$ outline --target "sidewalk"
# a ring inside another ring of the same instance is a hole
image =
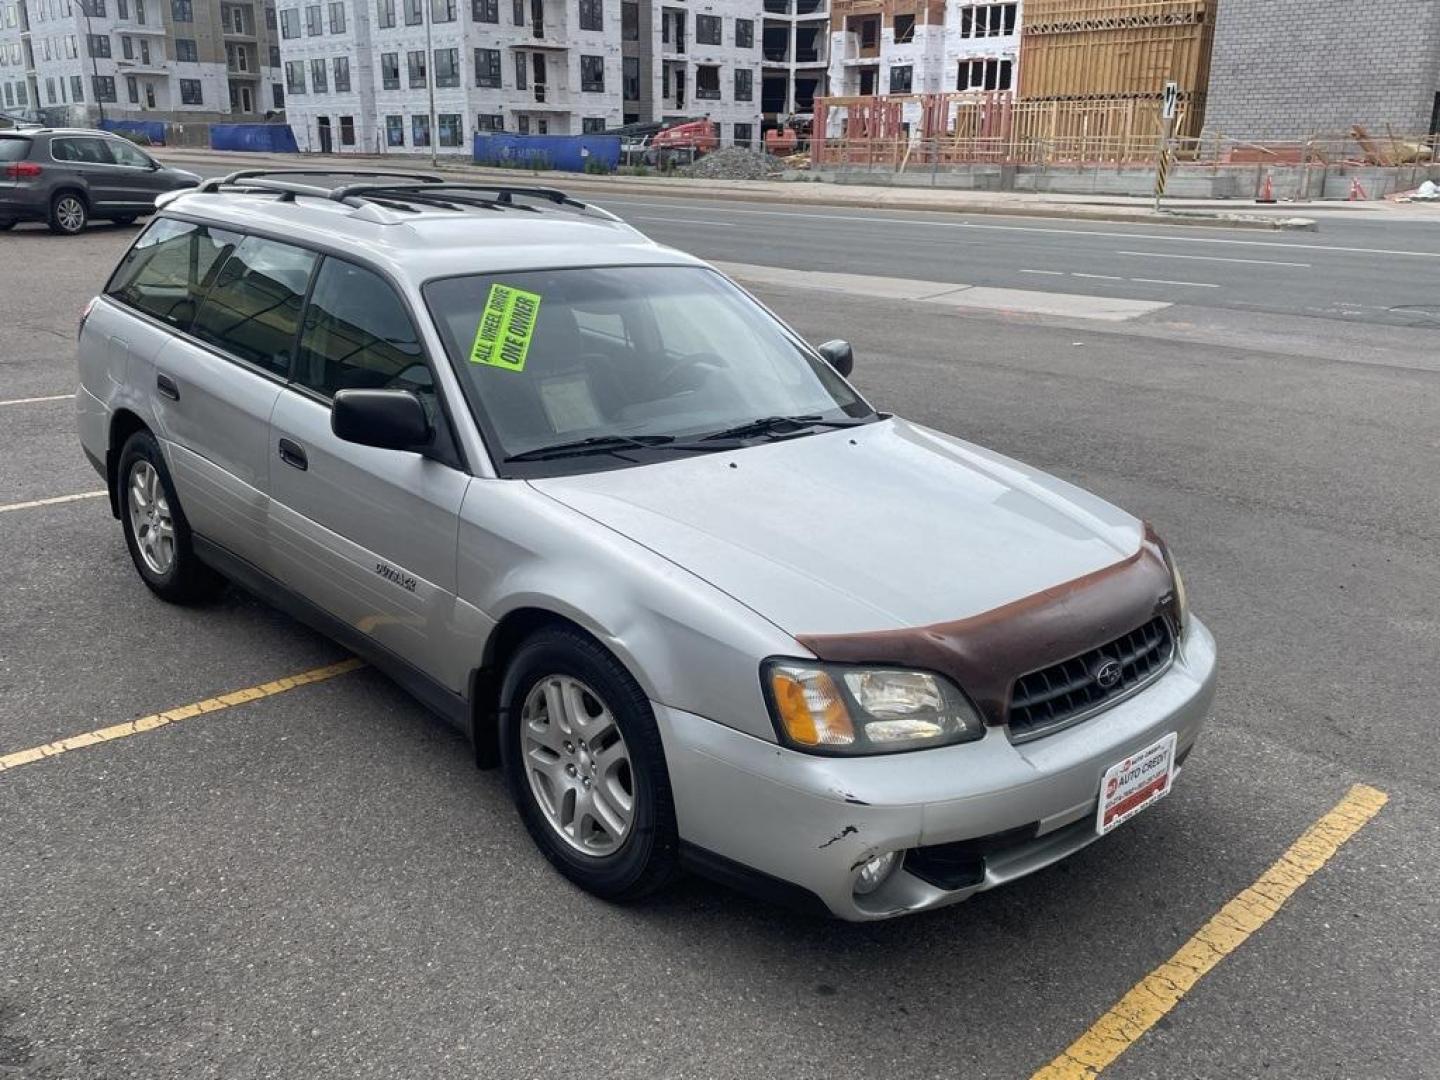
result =
[[[440,160],[439,171],[517,184],[552,186],[596,198],[606,195],[676,197],[818,206],[924,211],[1211,227],[1316,230],[1312,212],[1386,213],[1390,204],[1317,204],[1269,208],[1231,201],[1178,201],[1157,215],[1148,201],[1117,196],[1045,194],[886,187],[800,181],[699,180],[659,177],[619,176],[481,168],[458,159]],[[156,148],[152,153],[169,163],[245,168],[378,169],[429,171],[429,161],[412,155],[399,156],[250,154],[183,148]]]

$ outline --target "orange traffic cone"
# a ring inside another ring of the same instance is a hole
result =
[[[1277,202],[1274,193],[1271,171],[1267,171],[1264,180],[1260,193],[1256,201],[1261,204],[1273,204]]]
[[[1352,182],[1349,195],[1349,201],[1357,201],[1368,200],[1368,195],[1365,190],[1360,184],[1357,178],[1352,178]]]

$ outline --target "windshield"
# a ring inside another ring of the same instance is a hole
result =
[[[692,440],[764,418],[798,416],[820,421],[873,416],[873,410],[825,363],[811,354],[774,317],[720,275],[700,267],[646,266],[548,270],[433,280],[424,287],[425,299],[498,464],[514,456],[583,440],[664,436]],[[635,463],[640,448],[632,446],[618,462],[593,454],[565,464],[568,471]],[[658,443],[639,454],[639,460],[655,460],[672,452]]]

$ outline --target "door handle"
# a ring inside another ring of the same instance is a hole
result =
[[[180,395],[178,387],[174,380],[169,376],[163,373],[158,373],[156,379],[156,385],[158,392],[164,396],[176,401],[180,401]]]
[[[297,443],[287,438],[281,438],[278,443],[278,450],[281,460],[295,468],[305,472],[308,468],[308,458],[303,448]]]

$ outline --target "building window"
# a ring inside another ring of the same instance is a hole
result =
[[[427,74],[426,67],[426,56],[423,50],[408,51],[407,57],[408,69],[408,84],[410,88],[425,88]]]
[[[346,10],[343,0],[333,0],[329,5],[329,11],[330,33],[335,34],[343,34],[346,30]]]
[[[193,0],[171,0],[172,14],[172,21],[182,23],[193,23]]]
[[[478,23],[499,23],[499,0],[472,0],[472,20]]]
[[[463,129],[462,116],[458,114],[446,114],[442,113],[437,115],[437,137],[438,145],[442,147],[460,147],[463,143]]]
[[[737,68],[734,73],[735,80],[734,91],[734,101],[751,101],[753,97],[753,73],[752,69]]]
[[[581,130],[582,134],[598,134],[604,132],[606,125],[606,119],[603,117],[586,117],[581,119]]]
[[[110,58],[112,54],[111,42],[108,35],[92,34],[87,36],[87,49],[90,56],[100,58]]]
[[[754,44],[754,22],[750,19],[735,19],[735,47],[740,48],[752,48]]]
[[[400,88],[400,81],[398,53],[384,53],[381,55],[382,85],[383,89],[392,90]]]
[[[282,39],[295,39],[300,36],[299,15],[298,9],[285,9],[280,12],[280,30]]]
[[[340,141],[343,146],[354,146],[356,142],[354,116],[340,116]]]
[[[912,43],[914,39],[915,19],[914,14],[901,15],[897,14],[894,18],[894,43],[899,44]]]
[[[476,48],[474,52],[474,59],[476,83],[477,87],[498,88],[502,87],[501,70],[501,53],[499,49]]]
[[[389,115],[385,117],[386,131],[386,145],[390,147],[401,147],[405,146],[403,115]]]
[[[125,78],[127,93],[127,98],[130,103],[138,104],[139,100],[139,90],[137,81],[134,76],[127,75]]]
[[[424,6],[425,0],[404,0],[404,21],[407,26],[422,25],[424,21]]]
[[[601,0],[579,0],[579,29],[596,31],[603,30],[603,13]]]
[[[204,105],[201,79],[180,79],[179,82],[181,103],[187,105]]]
[[[738,147],[751,147],[753,140],[753,125],[749,123],[734,123],[733,128],[733,144]]]
[[[268,48],[268,66],[272,68],[277,68],[281,67],[281,57],[280,46],[271,44]]]
[[[317,58],[311,60],[311,90],[316,94],[328,92],[328,83],[327,66],[324,59]]]
[[[106,18],[106,7],[105,0],[81,0],[79,6],[83,14],[93,18]],[[67,5],[66,14],[69,15],[69,9]],[[15,25],[12,21],[9,25]]]
[[[640,98],[640,62],[638,57],[628,56],[623,58],[623,98],[634,102]]]
[[[457,21],[457,9],[456,0],[431,0],[431,23],[445,23]]]
[[[54,77],[46,77],[46,90],[47,104],[55,104],[56,100],[56,93]]]
[[[430,130],[429,117],[424,115],[412,115],[412,144],[417,147],[425,147],[430,145]]]
[[[121,36],[122,52],[123,59],[134,59],[133,41],[131,37],[127,36]]]
[[[580,60],[581,90],[587,92],[604,92],[604,58],[600,56],[581,55]]]
[[[621,5],[622,39],[628,41],[639,41],[639,9],[638,0],[624,0]]]
[[[322,7],[317,4],[305,7],[306,36],[317,36],[323,34]]]
[[[282,110],[285,106],[285,94],[284,87],[279,83],[271,83],[272,97],[272,102],[274,110]]]
[[[476,119],[476,132],[499,132],[504,130],[504,121],[503,114],[479,114]]]
[[[306,93],[305,76],[305,66],[303,61],[286,61],[285,66],[287,91],[291,96],[300,95]]]
[[[117,12],[117,19],[122,19],[129,20],[129,15],[128,0],[117,0],[116,8]]]
[[[93,76],[92,81],[96,100],[102,102],[116,102],[116,91],[114,78],[110,76]]]
[[[520,26],[524,25],[525,4],[525,0],[513,0],[513,8],[512,13],[514,26]]]
[[[350,92],[351,86],[349,60],[348,56],[333,58],[334,89],[338,92]]]
[[[396,24],[396,13],[395,0],[377,0],[378,28],[393,28]]]
[[[229,21],[226,27],[226,32],[238,34],[246,34],[247,32],[245,25],[244,10],[237,6],[228,9]]]
[[[437,49],[434,54],[435,78],[435,87],[440,88],[451,88],[460,86],[461,81],[458,58],[458,49]]]
[[[264,19],[267,30],[274,32],[277,28],[275,9],[267,5],[264,10]],[[143,0],[137,0],[137,5],[143,13]]]
[[[912,81],[913,65],[908,65],[892,66],[889,70],[889,93],[894,94],[909,94],[912,89]]]
[[[517,89],[527,89],[527,80],[528,62],[526,53],[518,51],[514,53],[515,74],[516,78],[515,84]]]
[[[990,91],[1011,89],[1012,85],[1013,61],[1008,59],[979,59],[959,62],[957,91]]]
[[[706,65],[698,65],[696,69],[696,88],[695,95],[697,99],[717,100],[721,98],[720,85],[720,66]]]
[[[1015,34],[1018,3],[1002,3],[961,8],[961,38],[978,38],[1004,36],[1009,36]]]
[[[70,81],[72,101],[78,103],[84,101],[83,86],[83,77],[79,75],[71,75]]]
[[[722,40],[722,20],[720,16],[702,15],[697,15],[695,19],[695,39],[697,43],[706,44],[720,45]]]

